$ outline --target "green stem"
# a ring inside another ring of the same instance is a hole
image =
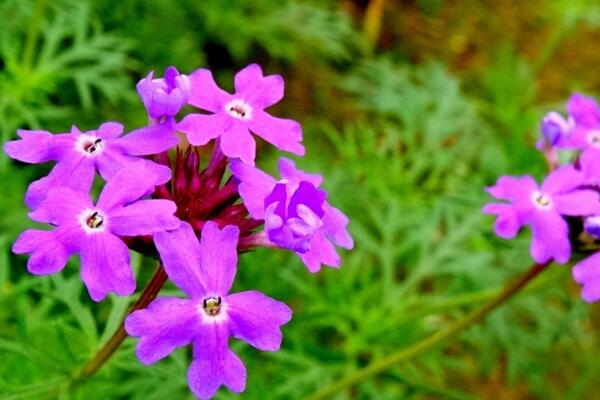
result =
[[[119,327],[104,346],[96,353],[94,357],[87,362],[78,373],[74,376],[73,381],[75,382],[84,380],[95,374],[119,347],[123,342],[127,336],[124,326],[125,317],[135,311],[146,307],[151,301],[155,299],[157,295],[167,280],[167,276],[162,265],[159,264],[150,280],[146,286],[138,299],[130,308],[126,313]]]
[[[450,325],[446,330],[440,331],[419,342],[407,348],[400,350],[372,363],[364,368],[358,370],[346,377],[310,395],[307,399],[311,400],[330,399],[335,393],[380,373],[398,363],[407,361],[432,349],[458,334],[472,324],[477,322],[517,293],[544,270],[549,263],[543,264],[534,264],[529,270],[506,285],[502,291],[495,297],[470,313],[464,318]]]

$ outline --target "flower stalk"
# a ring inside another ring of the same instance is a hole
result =
[[[167,276],[163,266],[159,263],[153,275],[138,299],[129,309],[126,313],[121,323],[118,328],[104,345],[81,369],[74,377],[74,381],[82,381],[94,375],[119,347],[128,336],[124,328],[125,317],[135,311],[147,307],[150,302],[155,299],[167,280]]]
[[[398,363],[409,361],[442,344],[460,333],[467,328],[480,321],[499,306],[508,301],[543,271],[550,263],[533,264],[525,273],[508,283],[500,293],[489,301],[471,312],[464,318],[455,322],[445,330],[440,331],[413,345],[393,353],[331,384],[307,397],[308,400],[315,400],[330,399],[335,393],[352,386],[366,379],[381,373]]]

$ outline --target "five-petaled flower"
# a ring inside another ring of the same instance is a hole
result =
[[[164,125],[158,125],[142,128],[123,136],[123,125],[113,122],[103,123],[97,130],[82,132],[73,125],[70,133],[54,134],[44,131],[35,131],[19,130],[18,134],[22,139],[6,142],[5,152],[12,158],[29,163],[43,163],[49,161],[58,161],[49,174],[29,185],[25,198],[26,204],[32,208],[37,207],[44,199],[51,188],[67,187],[77,191],[88,192],[93,184],[96,169],[106,181],[123,168],[128,167],[141,160],[140,156],[155,154],[165,151],[177,144],[179,140],[174,134],[174,129]],[[149,160],[144,160],[146,167],[156,179],[156,185],[166,182],[171,178],[171,172],[169,168],[155,163]]]
[[[51,231],[28,229],[21,234],[13,246],[13,251],[18,254],[31,253],[27,266],[30,273],[38,275],[53,274],[63,269],[69,256],[79,251],[81,260],[81,276],[93,301],[100,301],[111,291],[121,295],[131,295],[135,289],[135,282],[130,265],[130,257],[128,249],[119,236],[149,235],[159,231],[178,228],[180,221],[173,215],[176,210],[176,204],[167,200],[138,200],[155,187],[156,177],[145,165],[144,161],[139,161],[115,174],[104,187],[95,206],[91,201],[87,192],[81,192],[65,187],[51,189],[45,199],[29,216],[35,221],[54,225],[55,229]]]
[[[260,170],[235,160],[231,162],[232,173],[239,182],[239,192],[249,213],[252,218],[265,221],[265,231],[269,240],[277,246],[295,251],[311,272],[319,271],[322,263],[337,268],[341,262],[335,249],[334,244],[350,250],[353,246],[353,241],[346,228],[348,220],[344,214],[326,201],[327,195],[325,191],[319,188],[323,178],[319,175],[306,173],[297,169],[292,161],[281,157],[279,164],[280,180],[278,181]]]
[[[178,125],[178,130],[185,133],[190,143],[197,146],[207,144],[211,139],[219,138],[219,145],[224,154],[231,158],[240,158],[245,164],[254,165],[256,144],[249,130],[281,150],[301,155],[306,151],[301,143],[303,130],[298,122],[288,119],[279,119],[268,114],[263,110],[281,101],[284,93],[284,81],[280,75],[263,76],[262,69],[256,64],[251,64],[235,74],[235,94],[231,95],[217,86],[210,71],[206,69],[199,69],[190,75],[192,91],[189,103],[213,114],[189,114]]]
[[[127,318],[125,327],[129,335],[141,337],[137,347],[137,356],[143,364],[151,364],[165,357],[177,347],[193,343],[193,361],[188,371],[188,383],[193,393],[201,399],[211,398],[222,384],[234,392],[243,392],[246,382],[246,370],[240,359],[229,349],[228,340],[230,336],[243,340],[258,349],[266,351],[277,351],[283,338],[279,328],[291,319],[292,312],[285,304],[272,299],[257,291],[248,291],[229,294],[237,269],[237,248],[239,229],[234,226],[227,226],[221,231],[213,221],[204,225],[199,243],[190,224],[183,223],[179,229],[169,232],[163,232],[155,234],[155,241],[168,276],[189,297],[185,299],[171,297],[159,298],[151,303],[147,309],[136,311]]]
[[[136,87],[139,94],[150,117],[157,119],[175,116],[187,102],[189,99],[191,91],[189,78],[185,75],[179,73],[176,68],[171,66],[165,70],[164,78],[156,79],[153,78],[154,73],[150,72],[148,76],[140,81]]]
[[[488,193],[498,199],[505,200],[510,203],[494,203],[485,205],[483,212],[497,215],[495,231],[498,236],[505,238],[511,238],[515,236],[523,225],[531,225],[533,235],[530,250],[533,259],[539,263],[544,263],[553,259],[559,263],[565,263],[570,259],[571,247],[569,239],[569,227],[563,216],[587,216],[600,213],[600,197],[596,191],[587,189],[580,189],[585,180],[584,174],[568,164],[550,173],[540,188],[530,175],[519,178],[505,176],[500,178],[495,186],[487,188]]]

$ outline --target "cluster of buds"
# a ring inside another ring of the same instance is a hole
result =
[[[290,321],[292,313],[289,307],[255,290],[229,294],[236,274],[238,253],[260,246],[293,250],[311,272],[318,272],[322,265],[339,268],[340,262],[335,246],[351,249],[354,244],[346,228],[348,223],[346,216],[327,202],[327,193],[320,188],[321,176],[300,171],[290,159],[282,158],[279,163],[280,179],[273,178],[255,166],[256,144],[252,133],[284,151],[304,156],[301,125],[295,121],[274,117],[263,111],[283,99],[284,83],[280,75],[264,76],[260,66],[252,64],[235,74],[235,94],[219,89],[209,70],[200,69],[187,76],[169,66],[162,79],[155,79],[152,72],[138,83],[137,89],[149,116],[149,125],[124,135],[122,124],[108,121],[95,130],[82,132],[74,126],[69,133],[54,134],[44,131],[18,130],[19,139],[6,143],[5,152],[14,159],[28,163],[56,162],[49,175],[32,183],[25,196],[32,220],[50,225],[50,230],[28,229],[17,238],[12,250],[18,254],[29,253],[28,272],[38,275],[54,274],[63,269],[70,255],[80,253],[81,277],[93,301],[101,301],[111,292],[124,296],[132,295],[136,285],[130,263],[130,249],[159,258],[170,280],[186,294],[186,298],[165,297],[155,300],[145,309],[135,311],[125,320],[125,329],[130,335],[138,337],[137,356],[142,363],[149,364],[164,358],[177,347],[193,344],[193,361],[188,371],[188,386],[199,399],[212,398],[222,384],[235,393],[243,391],[246,383],[245,366],[228,347],[229,336],[240,339],[263,351],[277,351],[282,343],[281,326]],[[91,201],[90,192],[97,172],[105,182],[96,202]],[[176,118],[187,103],[203,111]],[[203,164],[201,157],[209,149],[212,144],[212,156]]]
[[[567,118],[556,112],[550,112],[543,118],[541,126],[541,137],[536,147],[544,153],[551,170],[540,187],[531,176],[516,177],[502,176],[494,186],[487,188],[487,192],[494,197],[507,202],[489,204],[484,207],[483,212],[496,215],[495,231],[498,236],[508,239],[515,237],[522,226],[530,224],[532,231],[530,252],[535,262],[542,264],[552,261],[562,264],[569,262],[573,250],[580,252],[585,258],[574,266],[572,271],[575,281],[582,285],[582,297],[586,302],[600,301],[600,253],[597,249],[600,236],[600,108],[594,99],[578,94],[573,94],[567,104]],[[570,162],[560,163],[560,151],[573,152]]]

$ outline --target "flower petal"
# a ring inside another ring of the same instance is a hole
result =
[[[322,230],[318,230],[310,243],[310,248],[307,252],[299,254],[298,255],[306,266],[310,272],[314,273],[318,272],[323,264],[336,268],[340,266],[340,259],[333,245],[325,236]]]
[[[220,143],[221,149],[226,156],[232,158],[238,158],[248,165],[254,166],[254,162],[256,151],[256,144],[254,139],[244,124],[237,121],[229,127],[229,129],[224,132],[220,139]]]
[[[209,115],[201,114],[187,114],[177,126],[177,130],[185,133],[190,143],[195,146],[201,146],[206,144],[212,139],[219,137],[233,125],[233,118],[224,113],[218,113]]]
[[[530,250],[533,259],[538,263],[544,263],[554,259],[554,261],[560,264],[566,263],[570,259],[571,248],[568,236],[568,224],[558,213],[550,211],[541,211],[534,214],[531,219],[532,231],[532,240]]]
[[[110,215],[109,226],[110,231],[115,234],[121,236],[134,236],[147,235],[166,230],[171,230],[176,229],[180,226],[181,222],[174,214],[177,210],[177,206],[173,201],[160,199],[155,199],[151,200],[141,200],[122,208],[118,208],[113,210]]]
[[[230,390],[237,393],[244,391],[246,383],[246,369],[239,357],[228,348],[228,339],[227,326],[223,324],[203,325],[194,343],[194,360],[190,366],[187,376],[190,389],[200,399],[209,399],[213,397],[220,386],[224,385]]]
[[[251,217],[255,219],[264,219],[265,207],[265,199],[272,191],[276,183],[276,180],[261,170],[257,168],[249,166],[242,162],[237,160],[231,160],[230,167],[233,175],[239,182],[238,190]]]
[[[135,311],[125,319],[125,329],[129,335],[142,337],[136,346],[136,355],[143,364],[151,364],[165,357],[178,347],[184,346],[191,343],[199,328],[199,321],[197,303],[189,300],[171,297],[166,297],[155,300],[145,309]]]
[[[301,156],[305,154],[305,147],[301,144],[302,138],[302,129],[300,124],[294,120],[277,118],[270,115],[264,112],[256,110],[253,114],[252,118],[248,121],[248,128],[254,133],[281,150],[290,152]]]
[[[554,195],[553,200],[556,211],[563,215],[576,216],[586,216],[596,214],[600,214],[600,196],[595,190],[577,190],[566,194]]]
[[[134,202],[146,194],[155,187],[157,178],[155,173],[147,167],[145,160],[139,160],[129,166],[120,170],[110,178],[104,187],[98,199],[97,206],[106,211],[110,210],[115,207],[119,207]]]
[[[115,144],[122,148],[127,154],[136,156],[157,154],[166,151],[175,146],[179,143],[179,139],[175,134],[175,123],[172,118],[161,124],[152,125],[135,130],[114,142]]]
[[[91,298],[97,302],[105,298],[108,293],[112,291],[121,296],[131,295],[135,290],[135,282],[130,264],[130,256],[128,248],[119,238],[108,232],[100,232],[96,233],[88,234],[82,239],[81,250],[81,277],[87,288]]]
[[[569,99],[567,105],[567,111],[575,120],[577,124],[587,127],[596,127],[600,122],[600,108],[594,98],[585,96],[579,93],[574,93]]]
[[[171,169],[165,165],[160,165],[152,161],[135,156],[131,156],[123,153],[123,149],[113,143],[111,147],[107,147],[100,156],[95,157],[96,166],[101,176],[106,180],[110,180],[120,171],[125,168],[130,169],[136,163],[142,163],[148,172],[155,177],[155,185],[159,185],[165,183],[171,179]],[[148,190],[153,189],[152,185]]]
[[[12,251],[17,254],[31,253],[27,266],[28,271],[35,275],[44,275],[56,273],[64,268],[68,259],[71,255],[79,250],[80,242],[80,238],[82,231],[76,225],[57,227],[54,231],[28,230],[24,231],[17,239],[13,246]]]
[[[60,160],[75,147],[75,139],[69,134],[51,134],[50,132],[37,130],[18,130],[17,133],[22,139],[5,142],[4,149],[7,155],[12,158],[23,162],[32,163],[41,163],[53,160],[58,161]]]
[[[348,218],[339,210],[331,206],[326,201],[323,207],[325,214],[323,218],[324,229],[328,237],[337,245],[347,249],[352,249],[354,245],[353,240],[346,228],[349,222]]]
[[[323,180],[322,176],[318,174],[310,174],[296,168],[294,161],[284,157],[279,158],[278,168],[280,173],[281,178],[289,181],[294,182],[306,181],[312,183],[316,187],[320,186]]]
[[[538,190],[538,186],[534,179],[530,176],[524,176],[519,178],[510,176],[502,176],[497,181],[496,185],[486,188],[486,191],[492,196],[499,199],[517,202],[530,202],[530,197],[532,193]]]
[[[48,194],[44,201],[33,211],[28,214],[30,218],[37,222],[48,223],[56,225],[73,224],[77,224],[80,214],[86,209],[90,209],[93,207],[92,202],[89,196],[86,192],[76,191],[66,187],[58,187],[49,190]]]
[[[198,69],[189,76],[191,88],[191,95],[188,103],[202,109],[214,112],[222,111],[222,106],[230,100],[232,96],[230,94],[218,87],[213,77],[212,72],[206,69]]]
[[[598,252],[581,261],[573,267],[572,274],[575,281],[583,286],[581,294],[583,299],[587,302],[591,303],[600,300],[600,252]]]
[[[279,75],[272,75],[264,77],[261,67],[257,64],[250,64],[236,74],[234,79],[235,89],[236,91],[235,96],[243,99],[254,106],[262,110],[279,102],[284,97],[284,79]]]
[[[555,170],[548,175],[541,186],[542,191],[552,194],[565,193],[577,188],[583,184],[585,180],[584,175],[581,171],[576,170],[572,165],[565,165]]]
[[[585,183],[592,185],[596,185],[600,184],[600,149],[593,147],[587,147],[581,154],[579,158],[579,162],[580,166],[585,178]]]
[[[116,122],[105,122],[94,132],[96,136],[105,140],[108,139],[115,139],[119,137],[123,134],[124,130],[124,126],[120,123]]]
[[[275,300],[257,291],[247,291],[236,293],[226,297],[227,310],[227,314],[230,318],[229,327],[232,336],[245,341],[258,349],[265,351],[276,351],[280,348],[282,339],[282,333],[280,327],[290,321],[292,317],[292,310],[285,304]]]
[[[515,237],[520,229],[525,224],[519,220],[518,215],[514,207],[508,204],[502,204],[492,203],[485,206],[482,211],[483,213],[496,215],[497,217],[494,227],[495,233],[500,237],[506,239],[511,239]]]
[[[172,281],[191,298],[197,298],[206,294],[204,278],[201,274],[200,265],[200,245],[192,228],[187,222],[183,222],[179,228],[175,230],[167,232],[159,232],[154,235],[154,240],[167,274]]]
[[[37,207],[46,197],[51,189],[57,187],[67,187],[74,190],[87,193],[91,188],[95,174],[95,170],[92,158],[82,156],[72,156],[66,157],[56,164],[47,176],[35,181],[29,186],[25,195],[25,202],[32,209]]]
[[[231,225],[227,226],[220,231],[218,225],[212,221],[208,221],[204,225],[202,229],[200,244],[201,266],[201,270],[206,283],[207,292],[219,295],[225,295],[229,292],[236,274],[237,268],[237,248],[239,233],[239,227]]]

